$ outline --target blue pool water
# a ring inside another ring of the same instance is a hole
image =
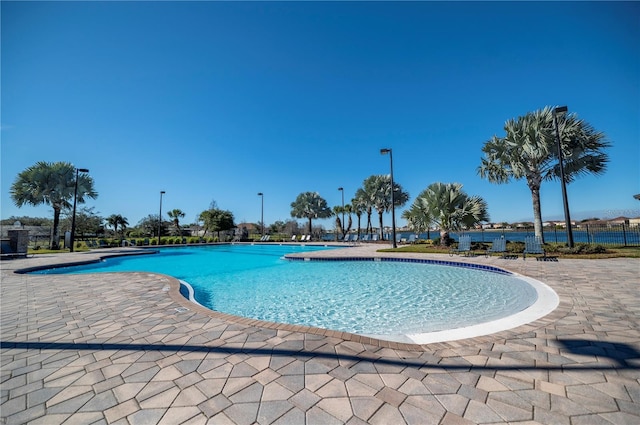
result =
[[[323,246],[257,245],[221,245],[202,247],[161,248],[159,254],[113,258],[94,264],[46,270],[38,273],[86,273],[120,271],[142,271],[163,273],[188,282],[193,288],[197,302],[213,310],[268,321],[304,325],[368,335],[391,335],[425,333],[468,326],[499,319],[521,311],[532,305],[537,299],[536,290],[528,283],[512,275],[481,270],[422,263],[378,261],[292,261],[284,259],[282,255],[332,248]]]

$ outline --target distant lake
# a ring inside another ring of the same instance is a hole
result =
[[[618,245],[636,246],[640,245],[640,228],[636,227],[630,228],[626,225],[624,230],[614,230],[604,227],[598,227],[587,230],[587,228],[573,229],[573,238],[575,243],[607,244]],[[516,242],[524,242],[526,237],[534,235],[533,229],[523,230],[510,230],[493,229],[489,230],[474,230],[463,233],[471,235],[472,242],[491,242],[497,238],[504,237],[507,241]],[[565,229],[544,229],[544,238],[546,243],[567,243],[567,235]],[[425,232],[419,234],[419,239],[434,239],[440,236],[439,231],[432,231],[428,234]],[[407,239],[412,233],[410,232],[397,232],[400,238]],[[449,236],[456,241],[463,232],[452,233]],[[334,234],[327,234],[324,239],[328,241],[334,241]],[[385,234],[385,239],[389,240],[391,236]]]

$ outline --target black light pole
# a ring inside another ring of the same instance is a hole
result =
[[[395,200],[393,174],[393,168],[392,149],[388,148],[384,148],[380,150],[380,154],[384,155],[388,153],[390,157],[390,169],[391,191],[392,213],[392,247],[397,248],[396,238],[395,215]]]
[[[568,201],[566,189],[566,184],[564,172],[563,155],[561,145],[561,141],[559,133],[557,118],[557,113],[566,113],[568,110],[567,106],[561,106],[553,108],[553,115],[556,139],[557,143],[561,183],[564,208],[565,222],[567,237],[568,247],[573,249],[574,245]]]
[[[263,217],[264,207],[264,194],[261,192],[260,191],[257,195],[261,197],[261,235],[264,236],[264,221]]]
[[[345,223],[344,222],[345,218],[344,213],[344,189],[343,187],[339,187],[338,190],[341,191],[342,199],[342,224],[343,234],[344,232],[344,227]]]
[[[76,168],[75,188],[74,191],[74,199],[72,217],[71,231],[70,240],[70,252],[74,252],[75,227],[76,211],[78,184],[79,172],[87,173],[90,171],[87,169],[80,169]]]
[[[161,219],[162,211],[162,200],[163,194],[167,193],[164,191],[160,191],[160,204],[159,215],[158,234],[158,239],[157,243],[159,247],[160,243],[161,233],[161,229],[162,217]]]

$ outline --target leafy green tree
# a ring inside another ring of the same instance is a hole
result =
[[[365,182],[365,187],[368,186],[373,189],[372,194],[372,205],[377,211],[379,216],[380,238],[384,240],[383,223],[383,213],[387,212],[391,212],[392,206],[392,196],[391,179],[390,175],[375,175],[368,178]],[[408,191],[406,193],[398,183],[394,182],[394,205],[397,207],[401,207],[407,203],[409,199]]]
[[[470,228],[483,221],[488,221],[489,217],[486,202],[478,196],[468,196],[462,189],[462,185],[458,183],[442,183],[438,182],[430,185],[418,195],[409,211],[414,223],[427,223],[437,225],[440,229],[440,242],[444,247],[448,242],[450,232],[466,228]]]
[[[74,197],[76,178],[76,168],[69,162],[56,162],[52,163],[41,161],[19,173],[10,190],[11,197],[17,207],[21,207],[25,205],[37,206],[43,204],[51,206],[54,212],[52,239],[50,243],[51,249],[59,249],[59,227],[61,211],[65,208],[70,208]],[[87,173],[80,173],[78,177],[77,204],[83,204],[87,198],[95,199],[98,195],[94,188],[94,181]]]
[[[217,232],[219,240],[220,238],[220,232],[230,230],[235,227],[233,214],[230,211],[213,208],[200,213],[199,217],[204,223],[204,235],[208,231]]]
[[[136,226],[141,234],[147,237],[151,237],[157,234],[158,230],[159,220],[159,216],[156,214],[151,214],[146,217],[142,219],[138,222]],[[160,223],[161,230],[160,231],[161,235],[167,233],[167,224],[163,219]]]
[[[271,233],[283,233],[287,224],[283,221],[279,220],[271,224],[269,227]]]
[[[114,234],[117,239],[118,235],[118,228],[119,226],[123,232],[128,224],[128,219],[119,214],[113,214],[106,218],[106,223],[114,229]]]
[[[85,237],[88,235],[95,236],[103,232],[102,223],[104,219],[94,212],[94,207],[84,207],[77,210],[76,215],[75,229],[76,235],[76,239]],[[71,229],[72,221],[72,209],[70,209],[65,211],[66,217],[61,219],[60,226],[61,229]]]
[[[291,216],[295,218],[306,218],[308,221],[308,229],[310,235],[312,232],[312,219],[317,218],[327,218],[331,217],[333,213],[327,204],[326,200],[321,197],[317,192],[304,192],[299,194],[295,201],[291,203]]]
[[[178,209],[173,209],[167,213],[170,218],[172,219],[173,227],[173,234],[177,236],[179,236],[182,234],[180,224],[180,219],[185,217],[185,213],[182,210]]]
[[[22,216],[18,217],[14,216],[11,216],[7,219],[0,220],[0,224],[5,225],[13,225],[18,220],[22,225],[29,226],[52,226],[52,219],[48,218],[34,217]]]
[[[515,180],[525,179],[532,196],[535,235],[543,239],[540,191],[542,181],[560,178],[557,144],[555,137],[552,108],[547,107],[507,121],[504,126],[505,137],[494,136],[483,145],[484,157],[478,169],[478,174],[492,183],[503,184]],[[611,147],[604,133],[596,131],[592,126],[580,119],[575,114],[559,117],[559,131],[564,162],[565,180],[568,184],[582,174],[593,174],[598,175],[604,173],[609,159],[603,149]]]

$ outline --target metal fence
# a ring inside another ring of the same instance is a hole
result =
[[[630,224],[610,225],[582,224],[577,226],[572,226],[572,234],[575,243],[581,243],[607,245],[628,246],[640,246],[640,226],[635,224],[629,225]],[[503,237],[509,241],[516,242],[516,241],[523,242],[526,236],[530,236],[534,234],[534,229],[532,228],[504,229],[497,229],[472,231],[468,232],[472,237],[472,241],[477,242],[489,242],[498,237]],[[545,227],[543,230],[545,243],[567,243],[567,232],[565,228],[555,228]],[[451,236],[457,240],[458,233]]]

